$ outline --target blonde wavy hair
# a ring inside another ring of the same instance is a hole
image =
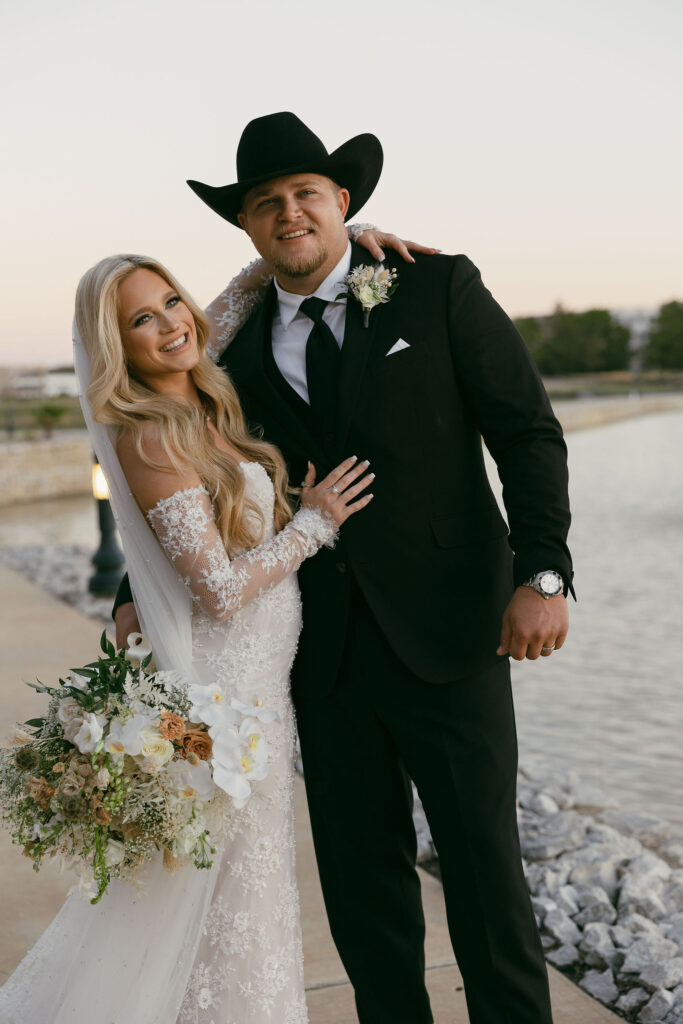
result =
[[[210,324],[198,305],[166,268],[154,259],[135,255],[117,255],[103,259],[81,277],[76,294],[76,324],[91,362],[90,384],[86,392],[96,421],[117,426],[121,433],[129,431],[141,460],[154,469],[169,469],[152,460],[144,450],[143,435],[146,422],[155,424],[164,453],[175,470],[189,466],[196,471],[208,491],[215,511],[217,525],[229,555],[257,544],[264,538],[265,524],[261,511],[245,494],[245,477],[233,460],[216,447],[205,424],[207,412],[212,416],[218,433],[247,460],[259,462],[268,472],[275,490],[275,526],[279,531],[291,518],[286,467],[280,450],[249,433],[235,388],[227,375],[212,362],[206,350]],[[139,268],[146,268],[162,277],[191,311],[197,330],[199,361],[190,372],[207,411],[177,397],[156,392],[137,377],[127,364],[118,322],[118,293],[121,282]]]

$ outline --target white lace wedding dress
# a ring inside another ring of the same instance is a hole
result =
[[[197,682],[222,686],[227,697],[276,711],[279,720],[263,723],[271,754],[267,779],[255,784],[249,803],[230,820],[229,833],[208,873],[187,866],[170,876],[157,862],[148,869],[142,894],[123,882],[115,882],[96,908],[74,891],[49,927],[0,991],[1,1024],[152,1024],[303,1024],[307,1021],[294,849],[293,808],[294,717],[289,692],[289,674],[301,625],[300,601],[295,572],[302,560],[334,540],[334,526],[316,510],[301,509],[279,534],[273,524],[274,491],[268,474],[258,463],[242,463],[248,494],[265,517],[268,532],[262,544],[229,560],[216,527],[208,494],[202,487],[181,491],[159,502],[147,516],[161,545],[192,594],[192,662]],[[245,296],[233,285],[219,298],[227,309],[219,345],[221,350],[254,304],[253,291]]]

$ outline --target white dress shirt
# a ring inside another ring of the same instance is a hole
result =
[[[281,288],[276,279],[275,284],[278,301],[272,324],[272,344],[274,358],[279,369],[290,385],[310,404],[306,372],[306,344],[313,325],[311,319],[299,311],[300,304],[309,296],[290,293]],[[340,348],[343,342],[346,314],[346,297],[336,300],[343,288],[343,282],[351,267],[351,246],[349,242],[343,257],[312,295],[329,303],[322,317],[331,329]]]

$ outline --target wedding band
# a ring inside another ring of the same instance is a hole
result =
[[[304,480],[303,482],[301,482],[300,486],[302,489],[308,487],[312,486]]]
[[[552,651],[555,649],[555,645],[553,645],[549,647],[542,647],[542,651]]]
[[[339,494],[340,492],[336,485],[334,485],[330,488],[331,492],[332,492],[336,494]]]

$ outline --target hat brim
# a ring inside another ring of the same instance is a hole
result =
[[[265,175],[222,187],[214,187],[195,180],[188,180],[187,183],[197,196],[219,215],[234,225],[240,227],[238,215],[241,211],[244,197],[255,186],[276,178],[304,172],[320,174],[330,178],[350,193],[350,203],[345,220],[351,219],[365,204],[379,181],[383,164],[383,151],[379,141],[373,134],[365,133],[353,138],[325,157],[319,160],[282,168]]]

